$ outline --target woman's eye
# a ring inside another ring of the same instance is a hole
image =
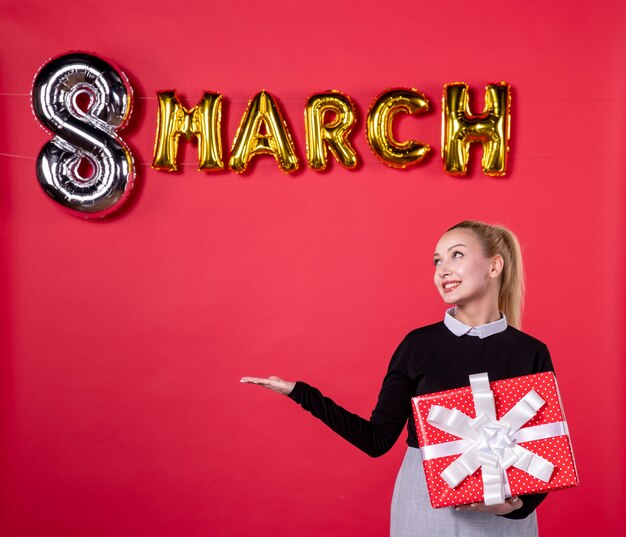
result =
[[[441,260],[439,259],[434,259],[434,266],[438,266],[441,262]]]
[[[463,253],[459,251],[454,251],[452,255],[453,258],[460,257],[464,256],[463,255]]]

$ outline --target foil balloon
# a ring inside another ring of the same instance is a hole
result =
[[[355,108],[350,98],[335,90],[313,95],[308,99],[305,109],[305,120],[307,159],[309,167],[315,170],[325,170],[328,162],[327,147],[341,165],[349,169],[355,168],[357,164],[357,155],[348,138],[357,120],[355,113]],[[328,122],[327,119],[329,115],[333,116]]]
[[[484,112],[479,115],[472,115],[469,106],[468,85],[460,82],[444,85],[443,104],[442,152],[445,171],[453,175],[464,175],[467,171],[470,143],[480,142],[483,147],[482,169],[486,175],[499,176],[505,175],[510,135],[510,106],[511,98],[510,87],[505,81],[498,84],[490,84],[486,86]]]
[[[263,90],[250,100],[234,139],[229,165],[236,173],[244,173],[251,159],[257,155],[268,154],[274,156],[281,170],[287,173],[295,171],[299,166],[299,162],[295,152],[294,145],[286,123],[283,118],[277,104],[272,96]]]
[[[212,171],[225,169],[222,159],[221,122],[222,94],[205,92],[200,102],[190,110],[186,109],[180,102],[174,91],[158,92],[158,109],[157,130],[152,167],[159,170],[177,171],[177,154],[180,135],[184,135],[188,141],[194,135],[198,140],[198,170]]]
[[[417,115],[427,112],[429,108],[429,103],[426,97],[416,89],[398,88],[387,90],[377,97],[369,111],[367,119],[367,137],[368,143],[374,154],[384,163],[392,167],[403,169],[408,166],[417,164],[430,152],[430,145],[411,140],[400,142],[393,137],[393,120],[398,113]]]
[[[55,136],[42,147],[36,162],[37,177],[45,193],[71,214],[85,218],[102,217],[117,209],[127,197],[132,187],[135,175],[132,154],[116,132],[126,124],[130,115],[132,102],[132,90],[125,76],[101,58],[84,53],[71,53],[53,59],[43,66],[35,77],[32,94],[33,111],[43,126]],[[83,172],[87,168],[92,168],[90,173]]]

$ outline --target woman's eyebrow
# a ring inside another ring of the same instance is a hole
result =
[[[466,247],[468,246],[462,243],[458,243],[454,245],[453,245],[446,250],[449,251],[456,247],[461,246]],[[436,251],[434,254],[434,257],[441,255],[439,254]]]

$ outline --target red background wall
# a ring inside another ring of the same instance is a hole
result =
[[[432,284],[432,250],[442,231],[462,218],[474,218],[503,223],[517,231],[524,248],[529,286],[524,330],[545,341],[551,349],[571,429],[581,482],[578,488],[551,494],[538,511],[542,535],[614,535],[624,499],[622,479],[624,310],[625,14],[621,2],[431,2],[386,4],[378,2],[205,2],[77,3],[61,1],[3,2],[1,22],[0,133],[1,404],[0,533],[11,536],[56,535],[378,536],[386,534],[392,485],[405,448],[404,436],[387,456],[371,461],[285,398],[238,382],[241,376],[275,374],[309,381],[354,412],[369,416],[391,353],[409,329],[441,319],[444,309]],[[33,75],[48,58],[71,50],[92,51],[126,71],[136,92],[134,115],[124,137],[134,152],[138,174],[132,198],[122,211],[103,221],[86,221],[67,215],[45,197],[35,179],[34,160],[48,138],[30,112],[29,95]],[[183,173],[171,174],[150,170],[156,120],[156,91],[175,88],[191,107],[206,89],[225,94],[224,141],[228,149],[248,99],[263,87],[279,100],[304,162],[303,109],[309,93],[338,88],[358,102],[360,121],[353,138],[363,166],[352,173],[335,164],[324,174],[306,169],[286,177],[270,157],[259,157],[247,175],[198,173],[192,144],[182,151]],[[471,85],[479,111],[485,84],[506,79],[513,87],[511,158],[507,178],[488,178],[479,171],[480,150],[473,152],[472,172],[464,179],[445,175],[439,158],[442,85],[461,80]],[[413,86],[427,95],[434,110],[425,117],[401,120],[398,134],[431,143],[433,155],[419,167],[403,172],[380,165],[366,146],[363,117],[378,92],[392,86]]]

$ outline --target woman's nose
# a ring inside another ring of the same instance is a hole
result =
[[[448,264],[444,261],[443,261],[439,264],[438,269],[438,274],[440,278],[444,278],[446,276],[450,275],[450,270]]]

